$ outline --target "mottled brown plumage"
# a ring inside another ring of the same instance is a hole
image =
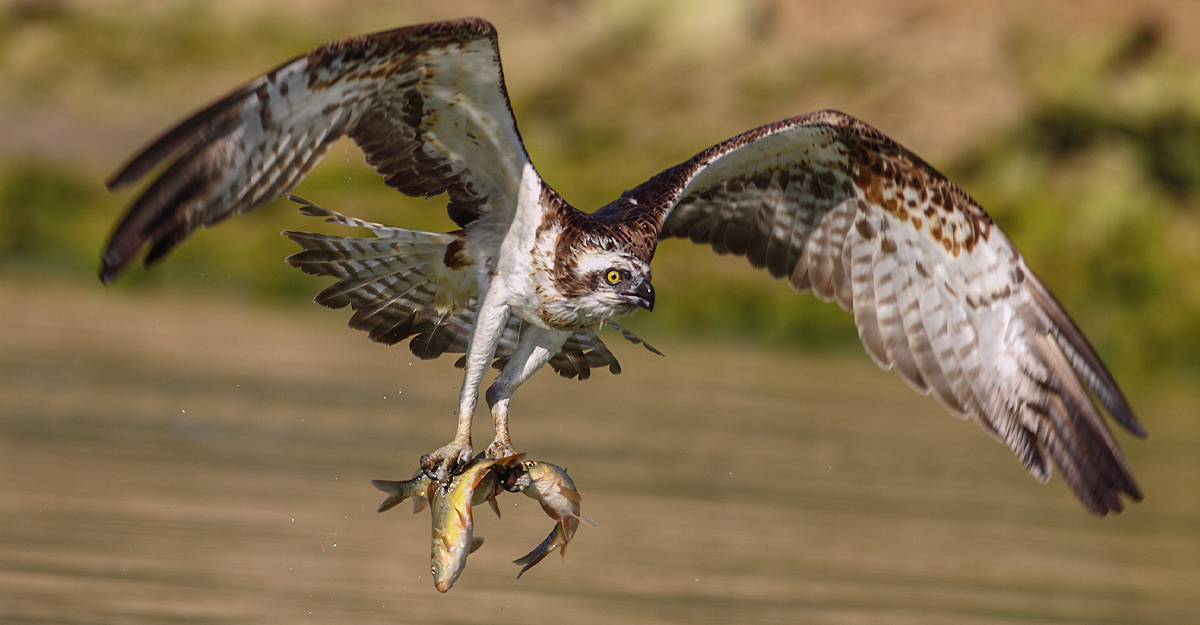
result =
[[[613,320],[654,304],[649,265],[661,237],[689,238],[722,254],[739,254],[774,277],[852,312],[866,350],[880,366],[897,372],[916,391],[933,395],[955,416],[972,419],[1014,451],[1034,477],[1045,482],[1055,465],[1087,508],[1099,515],[1122,510],[1122,495],[1138,501],[1143,497],[1103,418],[1101,408],[1138,437],[1145,433],[1115,382],[1085,338],[1000,229],[971,197],[915,155],[870,126],[838,111],[821,111],[769,124],[731,138],[663,171],[591,215],[575,209],[540,179],[525,153],[506,94],[495,30],[485,20],[467,19],[404,28],[328,44],[264,75],[184,121],[142,152],[108,184],[113,190],[127,185],[174,157],[121,220],[105,253],[101,277],[111,281],[144,246],[149,264],[195,230],[270,202],[298,183],[338,136],[352,137],[387,184],[408,195],[446,195],[448,214],[462,230],[450,233],[424,233],[362,222],[309,204],[305,210],[335,223],[370,228],[377,238],[361,239],[289,232],[303,250],[288,260],[298,268],[339,280],[316,297],[323,305],[354,308],[350,324],[385,344],[406,340],[421,358],[459,351],[465,372],[456,439],[430,456],[443,472],[471,455],[470,425],[482,376],[489,363],[503,370],[486,394],[498,432],[488,457],[508,456],[507,407],[513,390],[546,362],[564,375],[585,379],[596,366],[620,367],[593,329],[609,323],[634,342],[642,342]]]

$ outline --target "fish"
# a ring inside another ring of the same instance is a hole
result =
[[[577,491],[573,482],[564,469],[550,463],[538,461],[526,461],[522,463],[525,473],[516,480],[516,485],[526,495],[538,501],[546,514],[557,521],[556,525],[542,542],[529,553],[512,562],[524,566],[518,574],[518,579],[529,569],[555,550],[559,548],[564,559],[567,545],[574,535],[581,521],[594,528],[596,524],[590,518],[580,515],[581,496]]]
[[[590,526],[595,528],[595,524],[590,518],[579,515],[581,496],[577,491],[573,482],[565,470],[553,464],[539,461],[525,461],[521,463],[526,472],[516,480],[517,487],[526,495],[538,501],[546,514],[552,518],[559,521],[570,518],[581,520]]]
[[[519,462],[524,454],[519,454],[498,460],[487,460],[477,459],[452,478],[448,486],[435,482],[429,493],[432,522],[431,570],[437,590],[443,593],[447,592],[462,572],[468,555],[478,549],[483,543],[482,538],[473,537],[473,518],[471,506],[475,498],[475,490],[496,467],[507,467]]]
[[[429,506],[429,490],[435,483],[426,471],[418,469],[414,474],[412,479],[406,481],[372,480],[370,484],[389,495],[376,511],[381,513],[391,509],[406,499],[412,498],[414,514],[421,512]],[[475,506],[487,502],[499,519],[501,514],[496,498],[502,488],[500,481],[494,472],[488,472],[475,488],[471,504]]]
[[[404,481],[376,480],[371,481],[372,486],[386,493],[387,496],[376,512],[381,513],[387,511],[409,498],[413,498],[414,508],[414,514],[424,509],[428,504],[431,489],[436,483],[423,470],[419,470],[414,474],[412,479]]]

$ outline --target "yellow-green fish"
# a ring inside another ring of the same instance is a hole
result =
[[[413,498],[414,506],[414,513],[421,511],[427,505],[431,488],[436,484],[424,471],[418,470],[411,479],[406,481],[372,480],[372,485],[388,495],[377,511],[381,513],[389,510],[408,498]]]
[[[418,469],[414,474],[412,479],[406,481],[372,480],[370,484],[389,495],[376,512],[384,512],[394,507],[406,499],[411,497],[413,501],[413,514],[419,513],[429,505],[429,491],[435,482],[423,469]],[[503,488],[494,472],[488,472],[476,487],[471,504],[475,506],[487,502],[499,519],[501,515],[500,510],[495,498]]]
[[[581,497],[564,469],[550,463],[535,461],[527,461],[522,463],[526,473],[517,479],[517,484],[527,496],[538,500],[546,514],[558,522],[544,541],[527,554],[513,562],[524,566],[518,574],[518,578],[526,571],[556,549],[560,549],[564,559],[567,545],[574,535],[581,520],[595,528],[595,524],[590,518],[579,515]]]
[[[432,538],[431,569],[438,592],[447,592],[465,567],[467,556],[482,545],[483,539],[473,537],[473,518],[471,506],[475,496],[476,487],[498,466],[508,466],[520,461],[523,453],[498,460],[476,460],[453,478],[448,486],[443,486],[435,482],[429,496],[432,519]]]

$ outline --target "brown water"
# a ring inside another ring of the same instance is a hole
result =
[[[1117,623],[1200,624],[1200,391],[1152,382],[1129,391],[1152,436],[1146,443],[1120,437],[1148,499],[1108,520],[1092,519],[1057,479],[1043,487],[1024,474],[1016,458],[970,423],[960,423],[861,356],[832,359],[719,346],[664,345],[665,360],[609,338],[626,371],[580,383],[541,373],[515,396],[512,431],[519,450],[569,468],[584,497],[583,509],[600,527],[580,529],[564,563],[553,555],[517,581],[511,562],[543,539],[553,523],[525,496],[505,496],[503,521],[480,509],[476,531],[488,540],[448,595],[437,594],[428,575],[429,516],[373,512],[382,498],[368,480],[409,476],[418,456],[450,439],[459,374],[448,361],[422,362],[342,328],[345,312],[278,312],[196,300],[121,297],[95,289],[39,288],[0,281],[0,621],[7,623]],[[483,411],[476,437],[480,448],[491,438]]]

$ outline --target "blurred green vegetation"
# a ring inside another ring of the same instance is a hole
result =
[[[940,167],[995,217],[1115,369],[1149,371],[1168,366],[1200,371],[1200,68],[1161,45],[1161,26],[1148,21],[1106,38],[1057,52],[1044,38],[1015,31],[1009,50],[1023,93],[1023,112],[1003,129],[985,134]],[[690,103],[717,96],[736,104],[745,128],[803,111],[790,106],[800,90],[851,93],[876,79],[878,71],[866,60],[848,53],[805,64],[757,58],[718,96],[705,81],[686,79],[702,71],[693,57],[665,54],[649,12],[600,38],[574,47],[553,73],[531,90],[512,93],[518,121],[543,176],[580,208],[594,209],[627,187],[723,138],[695,131],[712,121]],[[28,102],[71,100],[80,83],[100,83],[110,90],[133,92],[168,83],[176,72],[195,73],[201,86],[180,95],[194,104],[294,55],[324,37],[311,19],[252,16],[235,20],[200,3],[183,3],[131,18],[101,11],[80,12],[52,3],[15,3],[0,18],[0,77]],[[858,343],[851,316],[808,295],[798,297],[739,259],[718,257],[686,242],[664,242],[654,265],[660,308],[632,322],[646,336],[701,336],[757,340],[772,345],[838,349]],[[58,279],[92,279],[104,239],[131,195],[109,195],[96,171],[84,165],[7,156],[0,161],[0,275],[48,271]],[[322,285],[281,262],[295,247],[277,233],[284,228],[323,229],[280,203],[271,208],[221,225],[219,234],[200,233],[152,271],[129,270],[117,289],[188,288],[278,304],[306,302]],[[296,193],[350,214],[414,228],[451,229],[440,201],[407,199],[382,186],[350,144],[339,144]]]
[[[1154,21],[1135,25],[1127,35],[1073,59],[1066,65],[1027,62],[1025,79],[1031,98],[1025,117],[1015,126],[984,142],[957,160],[947,173],[968,189],[1002,226],[1102,352],[1110,360],[1135,370],[1168,366],[1200,371],[1200,68],[1161,51],[1162,26]],[[1042,51],[1024,51],[1031,60]]]

